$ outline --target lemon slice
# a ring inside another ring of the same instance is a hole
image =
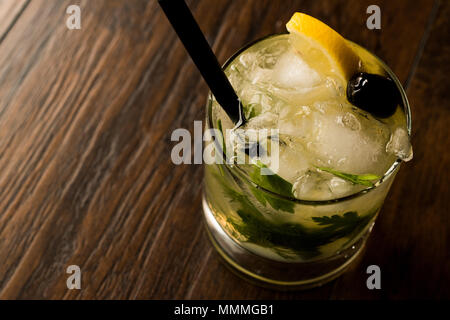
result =
[[[290,34],[290,41],[293,46],[302,56],[302,57],[308,64],[319,72],[326,75],[338,75],[345,83],[359,70],[360,60],[358,56],[347,43],[347,40],[327,25],[319,20],[306,14],[296,12],[287,23],[286,27]]]

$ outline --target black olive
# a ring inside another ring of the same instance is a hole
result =
[[[347,87],[347,97],[348,101],[357,107],[368,112],[376,117],[383,118],[389,117],[395,113],[397,107],[401,102],[401,96],[397,87],[392,79],[375,74],[363,73],[356,73],[349,81]]]

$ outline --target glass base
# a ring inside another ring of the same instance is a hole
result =
[[[251,252],[240,245],[227,234],[216,220],[204,196],[203,199],[203,208],[206,225],[209,237],[216,250],[231,268],[234,273],[255,284],[266,287],[282,290],[291,290],[306,289],[322,285],[340,276],[359,255],[363,250],[367,237],[373,225],[371,225],[361,238],[349,248],[331,257],[324,259],[311,262],[297,263],[290,263],[271,260],[257,255]]]

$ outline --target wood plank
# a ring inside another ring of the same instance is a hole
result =
[[[159,195],[174,192],[165,186],[181,177],[170,170],[167,134],[173,130],[165,127],[178,117],[183,117],[183,112],[158,113],[178,70],[182,69],[181,50],[167,56],[178,62],[169,70],[161,52],[170,52],[172,42],[166,42],[165,32],[153,33],[154,26],[160,23],[160,19],[154,19],[156,3],[144,1],[125,2],[121,1],[85,2],[83,6],[83,31],[67,31],[63,20],[54,18],[64,11],[69,2],[34,2],[2,45],[1,65],[11,66],[2,72],[2,117],[0,165],[2,169],[1,192],[2,231],[0,253],[9,260],[1,267],[2,297],[62,297],[66,293],[64,268],[69,264],[79,264],[85,272],[83,296],[101,296],[100,287],[114,279],[115,274],[136,276],[140,274],[139,269],[129,269],[125,272],[115,271],[113,267],[130,267],[129,262],[139,261],[138,257],[147,258],[145,253],[169,206],[177,200],[161,201]],[[128,249],[130,253],[118,264],[112,263],[117,255],[123,256]],[[127,292],[119,289],[103,295],[122,295]],[[149,73],[159,84],[158,88],[148,82]],[[36,24],[30,36],[29,24],[34,21],[43,21]],[[137,241],[130,240],[137,230],[141,230]],[[31,58],[22,57],[16,53],[27,52]],[[41,42],[24,41],[27,37]],[[120,245],[110,240],[115,236]],[[167,120],[161,124],[157,118]],[[151,157],[152,152],[159,156]]]
[[[6,36],[9,31],[13,26],[28,5],[30,0],[0,0],[0,41],[1,43]]]
[[[154,4],[143,1],[130,2],[84,2],[83,29],[96,32],[68,32],[59,20],[49,27],[54,31],[46,34],[43,27],[35,31],[44,34],[41,44],[22,42],[31,47],[14,49],[29,54],[35,58],[25,61],[14,54],[14,50],[6,51],[0,59],[12,59],[11,68],[5,70],[1,89],[8,98],[2,105],[5,125],[1,130],[2,139],[0,165],[4,169],[1,184],[2,236],[6,240],[0,244],[1,255],[8,256],[8,262],[0,268],[2,283],[1,297],[88,298],[122,298],[137,296],[143,277],[151,277],[153,283],[159,279],[148,268],[166,259],[172,260],[171,251],[181,260],[198,251],[197,255],[203,254],[202,247],[188,235],[203,231],[197,215],[200,204],[200,188],[192,188],[190,181],[201,181],[201,166],[187,166],[175,171],[170,159],[170,133],[177,127],[191,128],[194,119],[202,120],[206,86],[199,82],[199,77],[174,35],[167,37],[168,25],[153,33],[154,27],[163,24]],[[10,49],[23,38],[28,24],[40,16],[51,21],[49,16],[64,9],[67,3],[59,3],[49,7],[33,1],[33,6],[14,31],[17,38],[9,37],[3,47]],[[82,292],[71,292],[66,289],[64,267],[70,264],[78,264],[84,271],[84,285]],[[177,281],[184,276],[177,261],[154,294],[162,296],[168,278],[174,290],[183,290]],[[154,256],[155,247],[165,243],[161,235],[173,237],[181,234],[174,248],[163,247],[164,257]],[[187,230],[177,232],[163,226],[173,226],[174,220]],[[205,16],[212,11],[205,1],[200,9]],[[186,278],[196,275],[194,259]],[[216,7],[217,15],[225,9],[226,1],[223,7]],[[186,208],[193,198],[195,206]],[[216,22],[211,17],[212,31]],[[22,76],[16,78],[9,76],[15,73]],[[48,82],[39,84],[43,76]],[[22,185],[30,186],[24,192]],[[128,10],[127,17],[121,13]],[[34,140],[26,139],[31,134]],[[98,21],[104,25],[99,29]]]

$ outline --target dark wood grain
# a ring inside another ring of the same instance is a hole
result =
[[[2,0],[0,3],[0,42],[5,38],[12,27],[23,12],[23,11],[29,3],[29,0],[20,0],[14,1]]]
[[[350,39],[365,46],[387,61],[402,81],[410,84],[408,91],[413,111],[413,141],[416,158],[402,168],[383,209],[361,261],[339,279],[320,288],[301,292],[276,292],[243,282],[222,264],[208,242],[202,225],[201,196],[202,167],[198,165],[175,166],[170,160],[172,130],[179,128],[193,129],[193,120],[203,120],[207,88],[154,0],[24,1],[2,0],[0,7],[0,298],[91,299],[161,298],[326,299],[362,298],[367,299],[425,297],[449,298],[449,226],[448,188],[449,142],[447,123],[450,119],[448,103],[449,4],[443,1],[377,1],[382,10],[382,30],[370,31],[365,27],[366,9],[372,1],[297,1],[239,0],[189,1],[189,5],[221,62],[246,43],[265,35],[284,31],[284,24],[294,11],[303,11],[322,19]],[[369,291],[365,286],[365,267],[376,263],[383,269],[382,291]],[[82,30],[67,30],[65,10],[69,4],[79,4],[82,10]],[[72,264],[79,265],[83,273],[82,290],[67,290],[65,268]]]

